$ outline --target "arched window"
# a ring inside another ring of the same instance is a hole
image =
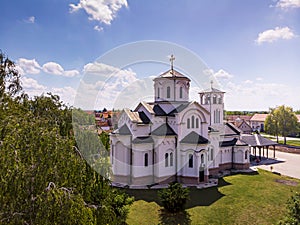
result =
[[[214,119],[214,123],[216,123],[216,111],[215,109],[213,113]]]
[[[168,157],[169,159],[169,154],[167,153],[165,153],[165,167],[168,167],[169,166],[168,159],[169,161]]]
[[[206,95],[205,98],[205,104],[210,104],[210,95]]]
[[[145,153],[144,158],[144,166],[147,167],[148,167],[148,153]]]
[[[180,87],[179,92],[179,97],[182,98],[183,98],[183,87]]]
[[[192,116],[192,128],[196,127],[195,126],[195,118],[196,117]]]
[[[216,123],[220,123],[220,111],[218,108],[214,113],[215,124]]]
[[[204,163],[204,156],[205,155],[201,154],[201,164],[205,164]],[[202,166],[203,165],[201,165],[201,166]]]
[[[248,158],[248,151],[245,151],[245,160],[249,159]]]
[[[218,100],[218,104],[222,104],[222,97],[220,96]]]
[[[160,88],[158,88],[157,91],[157,98],[160,98]]]
[[[171,151],[170,156],[170,167],[174,166],[173,165],[173,153]]]
[[[215,96],[213,96],[213,104],[216,104],[217,102],[217,97]]]
[[[212,147],[210,150],[210,160],[212,161],[214,157],[214,149]]]
[[[187,121],[187,127],[189,130],[190,126],[190,118],[188,118]]]
[[[167,98],[170,98],[170,94],[171,96],[170,91],[170,87],[168,85],[167,90]]]
[[[189,159],[188,166],[189,168],[193,168],[193,154],[189,154]]]
[[[196,118],[196,128],[199,128],[199,118]]]

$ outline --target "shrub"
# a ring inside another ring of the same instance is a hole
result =
[[[185,188],[184,189],[180,183],[170,183],[168,187],[168,188],[160,190],[158,193],[158,195],[165,209],[170,212],[176,212],[184,210],[184,206],[186,203],[189,197],[189,189]]]

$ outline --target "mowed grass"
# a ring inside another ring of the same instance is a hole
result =
[[[127,193],[134,196],[136,200],[130,208],[130,212],[126,222],[130,225],[153,224],[247,224],[276,224],[284,215],[286,211],[286,203],[289,197],[295,192],[300,190],[300,181],[295,179],[277,175],[260,169],[257,174],[239,174],[225,177],[219,181],[219,187],[201,189],[191,188],[190,193],[190,199],[186,207],[186,211],[178,214],[169,214],[164,211],[157,196],[157,190],[126,190]],[[293,181],[286,184],[282,180]]]
[[[296,146],[300,146],[300,140],[287,140],[286,143],[287,145]],[[285,142],[283,140],[279,140],[279,143],[282,144]]]

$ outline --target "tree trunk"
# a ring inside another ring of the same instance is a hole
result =
[[[276,137],[277,137],[277,143],[279,143],[278,133]]]
[[[286,136],[284,136],[284,145],[286,145]]]

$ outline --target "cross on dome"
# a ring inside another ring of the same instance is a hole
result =
[[[171,67],[172,72],[173,70],[173,66],[175,59],[174,55],[172,54],[170,57]]]

